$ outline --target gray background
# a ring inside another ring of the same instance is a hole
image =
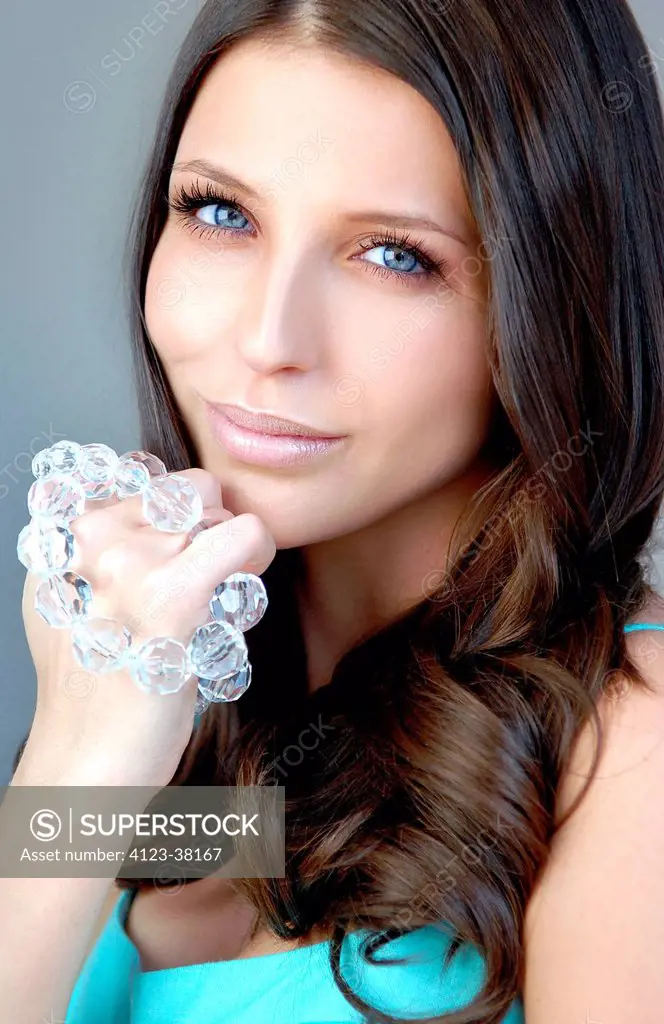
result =
[[[122,452],[137,445],[137,421],[131,376],[121,264],[128,213],[151,138],[163,87],[179,45],[202,4],[202,0],[113,0],[113,4],[91,4],[86,0],[62,0],[57,4],[24,0],[4,11],[0,50],[4,97],[2,182],[3,188],[2,302],[3,318],[0,364],[0,636],[3,669],[0,675],[0,786],[9,782],[14,752],[29,730],[34,710],[37,681],[24,634],[20,605],[25,571],[16,558],[16,536],[27,521],[26,496],[32,480],[30,465],[33,452],[63,437],[89,442],[102,440]],[[664,0],[637,0],[633,5],[662,82],[664,74]],[[653,549],[653,577],[662,590],[664,558]]]

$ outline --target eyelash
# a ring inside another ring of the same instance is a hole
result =
[[[391,280],[397,279],[406,284],[437,276],[445,279],[449,271],[448,260],[439,259],[428,253],[423,243],[407,232],[402,233],[389,230],[373,236],[367,241],[359,243],[362,251],[368,251],[381,246],[393,247],[407,252],[414,256],[424,269],[417,273],[409,273],[382,267],[370,261],[361,261],[372,272]],[[187,229],[206,237],[227,231],[235,232],[222,226],[206,225],[191,215],[197,210],[210,205],[223,205],[234,206],[250,221],[250,215],[244,209],[236,194],[229,190],[221,189],[207,182],[203,191],[197,182],[187,188],[181,185],[177,187],[172,198],[166,197],[167,206],[175,213],[182,216]]]

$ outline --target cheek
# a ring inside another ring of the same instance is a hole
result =
[[[178,361],[186,355],[187,324],[189,303],[187,292],[187,281],[178,266],[163,235],[151,260],[146,282],[145,305],[145,318],[148,333],[153,344],[166,365]]]
[[[146,283],[145,314],[148,333],[163,362],[168,365],[205,358],[212,351],[219,352],[221,343],[237,313],[235,305],[245,292],[228,273],[228,265],[223,266],[213,251],[209,253],[199,247],[193,248],[166,227],[151,259]]]
[[[357,388],[366,404],[366,424],[369,429],[377,472],[381,463],[396,468],[412,479],[438,474],[447,476],[468,466],[485,440],[490,421],[493,385],[488,363],[486,321],[482,305],[458,296],[446,306],[430,310],[427,315],[415,309],[364,354],[364,361],[358,359],[356,372],[362,383]]]

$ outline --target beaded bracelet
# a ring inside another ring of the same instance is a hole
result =
[[[162,532],[187,533],[190,540],[208,526],[203,519],[202,497],[186,476],[168,472],[164,463],[152,453],[138,450],[119,455],[105,444],[81,444],[63,439],[36,454],[31,465],[35,480],[28,492],[28,509],[32,518],[18,536],[17,555],[27,570],[42,577],[35,594],[35,608],[51,627],[70,630],[74,656],[80,665],[90,671],[107,674],[125,668],[139,689],[164,695],[179,691],[194,674],[198,685],[196,713],[199,717],[211,702],[238,700],[251,683],[251,670],[244,633],[261,619],[269,603],[261,577],[251,573],[235,572],[216,587],[209,601],[209,620],[196,629],[187,645],[171,637],[153,637],[136,642],[128,626],[114,619],[94,615],[91,583],[70,568],[74,557],[75,539],[69,527],[86,509],[86,502],[116,497],[120,500],[140,494],[145,520]]]

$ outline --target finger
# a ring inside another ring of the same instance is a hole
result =
[[[168,571],[191,581],[191,604],[200,609],[206,607],[215,588],[233,572],[263,573],[272,561],[276,553],[275,541],[263,521],[253,513],[244,513],[211,527],[195,537],[192,543],[170,561]]]
[[[123,536],[129,530],[140,528],[148,532],[154,529],[143,513],[143,498],[140,494],[124,499],[118,499],[88,508],[71,522],[69,528],[75,539],[75,558],[71,568],[82,574],[83,561],[93,564],[116,538]],[[178,473],[191,482],[201,497],[203,505],[203,517],[206,522],[215,524],[232,515],[222,506],[220,482],[211,474],[197,468]],[[166,531],[158,531],[161,535],[181,538],[178,542],[170,545],[165,554],[170,558],[190,542],[188,532],[170,534]]]
[[[139,531],[134,527],[118,521],[117,517],[106,516],[104,509],[80,517],[71,524],[70,528],[74,538],[74,549],[69,568],[85,578],[94,588],[103,587],[115,580],[134,578],[169,560],[185,548],[189,542],[189,535],[185,533],[168,533],[151,528]]]
[[[216,519],[204,519],[189,532],[171,533],[150,528],[138,531],[134,525],[121,519],[109,509],[98,509],[91,513],[86,513],[69,524],[74,540],[74,550],[68,568],[87,579],[93,587],[102,586],[117,576],[134,575],[169,561],[187,547],[199,533],[216,525]],[[218,514],[219,523],[234,518],[229,510],[222,510]]]
[[[233,513],[223,508],[215,518],[204,518],[189,531],[189,542],[190,544],[200,532],[220,523],[234,518]]]

